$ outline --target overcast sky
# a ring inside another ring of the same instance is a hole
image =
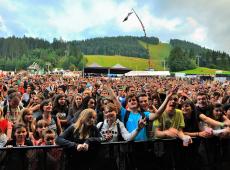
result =
[[[43,38],[50,41],[54,38],[58,38],[62,37],[65,40],[79,40],[97,37],[114,36],[123,35],[140,36],[144,35],[140,24],[136,16],[132,14],[126,22],[121,22],[133,7],[143,22],[146,30],[147,36],[156,36],[163,42],[169,42],[170,38],[175,38],[196,43],[207,48],[228,52],[230,55],[230,8],[230,0],[0,0],[0,37],[6,37],[14,35],[20,37],[24,35],[34,37]]]

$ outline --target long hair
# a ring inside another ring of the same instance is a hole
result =
[[[33,111],[29,110],[31,109],[25,108],[22,110],[21,111],[19,115],[17,120],[17,124],[24,124],[26,127],[28,132],[34,132],[35,130],[35,124],[33,119],[32,122],[26,122],[25,117],[25,116],[31,112]]]
[[[72,114],[76,113],[79,109],[80,108],[82,107],[82,103],[79,105],[77,105],[75,100],[76,100],[77,97],[81,97],[82,99],[82,95],[81,94],[78,94],[74,95],[74,97],[71,103],[69,110],[69,114],[74,115]]]
[[[63,108],[68,108],[68,104],[66,95],[64,94],[58,94],[55,98],[53,104],[53,110],[63,110]],[[59,103],[58,100],[61,98],[64,97],[66,100],[64,105],[62,107]]]
[[[85,124],[91,116],[95,116],[96,118],[96,114],[95,110],[91,109],[86,109],[81,112],[79,117],[75,124],[74,123],[75,131],[73,132],[78,132],[79,134],[80,139],[84,139],[89,138],[90,132],[90,128],[85,125],[87,124]]]

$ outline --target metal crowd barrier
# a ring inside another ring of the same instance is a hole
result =
[[[209,138],[209,139],[193,138],[193,144],[187,147],[182,147],[182,141],[175,139],[159,139],[140,142],[125,142],[105,143],[95,146],[91,146],[91,150],[87,152],[78,152],[57,146],[44,146],[5,148],[0,148],[0,170],[58,170],[81,169],[115,169],[122,170],[126,169],[131,170],[136,169],[167,170],[230,170],[230,139]]]

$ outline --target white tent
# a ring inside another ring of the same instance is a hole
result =
[[[127,73],[125,73],[125,76],[169,76],[170,74],[170,72],[168,71],[131,71]]]

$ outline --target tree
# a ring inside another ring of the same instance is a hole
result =
[[[180,47],[175,47],[170,53],[168,60],[168,64],[170,71],[180,71],[190,69],[194,69],[196,66],[194,61],[190,58],[188,53],[184,52]]]

